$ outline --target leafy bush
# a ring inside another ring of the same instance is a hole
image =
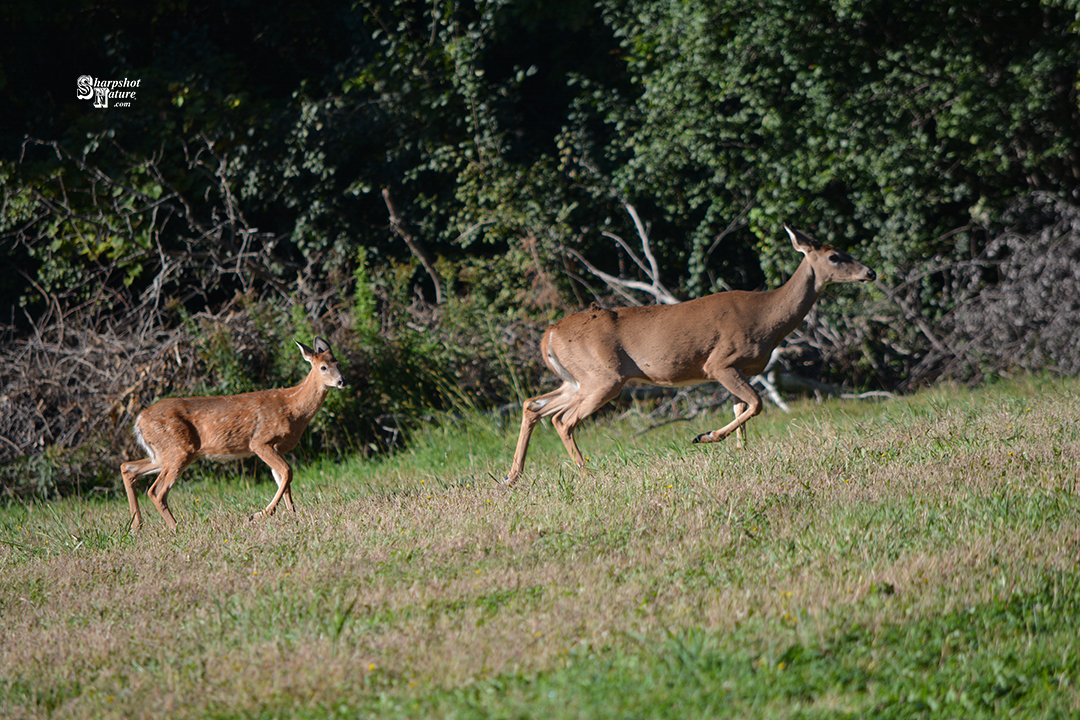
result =
[[[931,7],[916,2],[647,2],[640,0],[440,4],[382,0],[350,6],[319,0],[298,11],[277,0],[223,9],[207,2],[129,4],[104,0],[84,12],[48,11],[26,3],[0,9],[0,17],[25,30],[0,47],[0,73],[18,98],[0,120],[0,307],[10,307],[0,344],[0,463],[93,445],[77,464],[103,479],[130,444],[128,429],[135,410],[168,393],[235,392],[296,381],[295,339],[323,331],[366,385],[331,396],[306,439],[302,452],[368,452],[398,443],[412,421],[436,411],[496,407],[528,395],[544,374],[534,348],[545,323],[593,301],[624,302],[591,269],[662,288],[682,300],[720,289],[777,286],[798,260],[778,237],[785,221],[850,251],[879,271],[881,293],[839,290],[824,298],[786,348],[789,368],[838,383],[902,390],[947,374],[969,379],[1002,368],[1080,370],[1070,348],[1072,239],[1055,240],[1077,204],[1080,149],[1076,2],[963,2]],[[44,94],[26,78],[43,76],[63,88],[70,66],[106,77],[141,77],[138,100],[122,112],[92,110],[72,94]],[[648,236],[657,265],[653,273],[612,237]],[[82,471],[64,470],[37,487],[70,488]],[[4,467],[6,487],[22,487],[18,471]]]

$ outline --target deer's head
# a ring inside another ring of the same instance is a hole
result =
[[[876,272],[846,253],[830,245],[824,245],[805,233],[783,225],[790,237],[794,248],[805,256],[813,267],[819,288],[830,282],[872,282],[877,278]]]
[[[302,343],[296,342],[301,351],[304,360],[311,364],[313,370],[317,373],[323,386],[341,388],[346,384],[330,346],[324,339],[317,336],[314,340],[314,348],[309,347]]]

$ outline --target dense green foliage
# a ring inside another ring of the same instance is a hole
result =
[[[188,250],[211,237],[228,255],[240,252],[243,232],[251,233],[271,275],[288,281],[287,265],[316,263],[322,280],[366,246],[377,264],[409,257],[389,231],[380,189],[391,188],[418,235],[451,260],[504,252],[524,274],[558,267],[561,247],[607,248],[597,230],[630,228],[611,199],[629,198],[656,227],[665,277],[688,294],[705,293],[718,282],[754,286],[762,277],[753,257],[765,252],[767,269],[792,262],[775,237],[779,222],[792,221],[830,241],[858,247],[890,274],[929,254],[978,252],[981,235],[1014,200],[1037,190],[1072,197],[1080,167],[1076,79],[1080,64],[1073,3],[955,2],[938,4],[825,1],[799,5],[716,0],[705,3],[612,1],[597,6],[576,0],[559,3],[314,3],[147,3],[136,10],[123,3],[12,3],[3,10],[11,35],[0,56],[9,103],[0,137],[5,197],[3,225],[9,252],[49,292],[56,292],[109,259],[118,265],[107,281],[145,287],[157,274],[157,250]],[[75,75],[142,80],[132,107],[99,110],[73,97]],[[709,253],[715,237],[742,216],[749,230],[724,240],[724,253]],[[31,292],[25,279],[7,277],[8,298]]]
[[[1072,193],[1080,170],[1076,126],[1077,43],[1069,12],[1043,4],[1010,2],[816,2],[804,3],[717,1],[701,3],[630,3],[607,16],[623,38],[638,97],[612,113],[628,130],[606,146],[616,176],[626,188],[650,188],[668,216],[697,220],[692,226],[679,219],[696,272],[707,269],[705,250],[744,205],[753,234],[768,241],[778,223],[790,217],[834,243],[856,244],[889,275],[929,254],[968,249],[971,233],[991,222],[1017,196],[1033,190]],[[595,103],[611,103],[611,93],[599,92]],[[766,242],[761,250],[776,257]]]
[[[289,378],[293,334],[327,333],[356,367],[370,369],[379,394],[342,410],[372,427],[376,417],[515,401],[541,377],[534,341],[544,323],[594,299],[617,298],[577,258],[620,278],[643,279],[631,253],[610,235],[636,243],[628,203],[645,222],[662,283],[682,299],[729,287],[754,288],[778,282],[797,260],[778,232],[785,221],[856,253],[878,270],[886,294],[842,290],[820,308],[824,324],[807,365],[857,386],[892,387],[933,377],[948,369],[947,350],[928,328],[948,315],[994,278],[992,271],[950,283],[949,266],[980,261],[995,238],[1014,227],[1042,229],[1048,203],[1077,204],[1080,151],[1078,5],[1072,0],[926,3],[836,0],[794,4],[777,0],[492,2],[383,0],[305,3],[210,0],[147,3],[15,0],[0,7],[0,89],[6,105],[0,120],[0,249],[0,317],[8,342],[34,336],[31,325],[61,317],[89,327],[125,327],[147,347],[158,337],[145,329],[188,327],[210,389],[246,389]],[[272,363],[241,353],[225,362],[231,344],[206,341],[224,307],[250,314]],[[74,93],[79,76],[140,81],[130,107],[97,108]],[[1039,367],[1073,367],[1050,356]],[[229,366],[238,384],[213,374]],[[389,198],[403,218],[391,224]]]

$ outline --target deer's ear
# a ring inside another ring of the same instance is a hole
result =
[[[323,338],[319,337],[315,337],[314,342],[314,349],[316,353],[321,354],[332,351],[328,342],[326,342]]]
[[[305,360],[312,362],[312,359],[315,353],[311,348],[302,343],[298,341],[294,341],[299,348]]]
[[[811,237],[800,231],[796,230],[785,224],[784,228],[791,239],[793,247],[801,253],[806,254],[813,250],[820,249],[821,244]]]

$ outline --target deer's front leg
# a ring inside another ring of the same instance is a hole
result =
[[[736,447],[741,449],[745,446],[746,440],[746,425],[744,424],[737,427],[735,432],[736,442]],[[748,405],[742,401],[733,403],[733,409],[734,417],[736,418],[747,409]]]
[[[292,502],[290,485],[292,478],[292,472],[291,468],[284,458],[273,446],[267,445],[252,446],[252,451],[270,467],[278,487],[276,494],[267,507],[251,516],[251,521],[264,515],[269,516],[274,513],[279,502],[284,498],[286,506],[289,510],[295,512],[295,508]]]
[[[717,430],[701,434],[694,438],[693,443],[709,443],[721,441],[733,432],[740,428],[752,417],[760,413],[762,408],[762,402],[760,397],[744,376],[737,368],[725,367],[713,370],[706,366],[706,370],[712,378],[719,382],[742,402],[736,404],[737,410],[741,404],[743,409],[736,416],[732,422]]]

